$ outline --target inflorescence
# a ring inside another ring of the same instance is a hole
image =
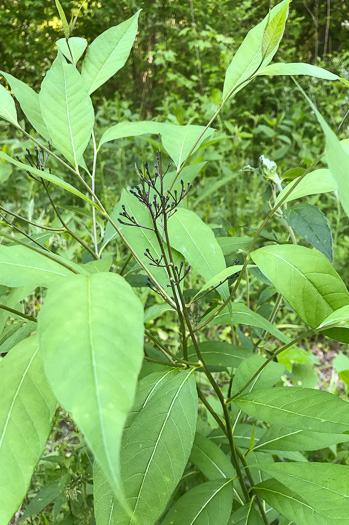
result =
[[[35,158],[27,147],[26,149],[27,155],[26,153],[25,158],[26,162],[22,161],[22,159],[18,156],[16,157],[18,161],[25,165],[27,163],[32,167],[44,172],[46,168],[46,164],[48,157],[48,153],[40,147],[38,149],[35,145],[34,151],[35,149]],[[27,171],[28,176],[40,183],[44,183],[42,179],[40,180],[36,177],[29,171]],[[49,167],[49,173],[51,173],[51,169]],[[50,143],[48,146],[50,150]]]

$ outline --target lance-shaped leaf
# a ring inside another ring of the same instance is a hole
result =
[[[225,260],[221,249],[217,242],[211,229],[201,219],[197,214],[189,210],[182,208],[178,208],[176,212],[169,220],[168,225],[168,230],[170,242],[175,249],[182,254],[191,266],[202,276],[208,280],[226,268]],[[227,283],[224,283],[217,289],[225,300],[229,294],[229,288]]]
[[[220,312],[217,316],[208,323],[209,325],[222,324],[229,324],[232,322],[235,324],[239,324],[261,328],[287,344],[292,341],[286,336],[269,321],[259,314],[254,312],[243,303],[230,303],[230,312],[227,307]],[[215,312],[213,310],[202,319],[203,323]]]
[[[18,127],[17,114],[14,101],[9,91],[5,87],[0,84],[0,119],[1,117]]]
[[[300,246],[290,245],[276,245],[264,247],[250,254],[254,262],[285,298],[303,321],[313,328],[317,327],[327,316],[335,310],[349,303],[349,293],[343,281],[325,256],[318,251]]]
[[[219,284],[238,273],[243,269],[243,265],[235,265],[226,268],[213,277],[207,281],[203,287],[196,293],[192,301],[200,294],[212,287],[215,288]],[[252,267],[249,264],[248,267]]]
[[[275,387],[261,390],[256,390],[249,394],[238,397],[235,402],[240,409],[252,416],[272,424],[288,426],[288,428],[327,433],[339,433],[349,431],[349,415],[348,404],[338,397],[327,392],[305,388],[295,388]]]
[[[0,158],[5,160],[16,166],[22,170],[28,171],[37,177],[42,178],[63,189],[77,196],[95,207],[99,210],[99,206],[74,187],[57,176],[53,175],[46,171],[41,171],[29,165],[14,159],[1,151],[0,152]]]
[[[328,521],[327,523],[342,524],[344,525],[347,520],[349,512],[349,498],[348,467],[345,465],[341,465],[326,463],[313,463],[315,462],[303,463],[292,462],[286,463],[282,462],[271,465],[260,465],[261,470],[273,477],[300,496],[317,513]]]
[[[319,169],[307,174],[284,201],[284,203],[306,196],[316,194],[336,191],[338,188],[337,184],[331,174],[330,170],[326,169]],[[291,182],[281,191],[276,200],[275,204],[278,204],[299,179],[299,177]]]
[[[348,150],[341,143],[335,134],[329,126],[316,107],[306,94],[301,90],[312,109],[315,113],[325,135],[326,141],[325,155],[327,163],[333,177],[337,184],[338,188],[339,198],[345,212],[349,217],[349,157]]]
[[[122,500],[122,491],[120,479],[120,447],[122,430],[134,399],[137,377],[141,367],[143,352],[143,311],[141,303],[127,282],[120,275],[109,273],[99,273],[87,276],[82,274],[62,281],[59,286],[54,285],[50,289],[39,316],[39,327],[40,349],[47,378],[59,402],[72,416],[84,435],[87,443],[117,496]]]
[[[288,7],[291,0],[284,0],[273,8],[267,16],[255,27],[249,32],[234,56],[226,72],[223,93],[224,100],[234,88],[236,93],[243,87],[242,83],[247,82],[260,68],[268,65],[277,51],[283,33],[288,12]]]
[[[146,134],[155,134],[161,136],[162,143],[165,149],[178,167],[183,162],[193,147],[193,153],[201,145],[204,140],[212,135],[216,131],[212,128],[207,129],[199,141],[199,138],[205,128],[202,126],[190,125],[180,126],[166,123],[146,121],[138,122],[122,122],[106,130],[102,136],[99,144],[99,148],[104,144],[113,140],[134,136],[140,136]],[[180,177],[186,182],[185,173],[182,173]],[[194,144],[198,142],[194,149]],[[169,175],[166,180],[170,179]]]
[[[180,480],[189,457],[195,434],[197,414],[197,397],[195,380],[193,370],[180,372],[155,392],[133,421],[124,436],[121,453],[121,467],[122,479],[127,500],[132,511],[135,520],[139,520],[145,525],[151,525],[155,523],[165,509],[172,493]],[[130,523],[130,517],[118,506],[112,516],[114,524],[125,525]]]
[[[84,52],[87,46],[87,40],[83,38],[77,37],[70,37],[67,44],[66,39],[61,39],[56,42],[58,48],[70,62],[76,64]]]
[[[190,490],[179,499],[169,511],[162,523],[165,525],[206,525],[210,523],[216,523],[220,525],[227,525],[230,516],[233,500],[233,485],[232,480],[217,480],[204,483],[197,486]]]
[[[198,345],[201,353],[207,366],[212,367],[217,370],[221,370],[228,367],[237,368],[243,360],[251,356],[251,352],[242,347],[239,347],[226,342],[212,340],[203,342]],[[198,359],[194,345],[188,347],[188,359],[194,362]]]
[[[86,56],[82,64],[82,76],[90,94],[103,84],[124,66],[129,55],[135,38],[137,33],[140,10],[129,19],[116,26],[112,27],[97,37],[88,48]]]
[[[256,74],[256,76],[268,76],[289,75],[293,76],[300,75],[306,75],[321,79],[333,81],[337,80],[341,80],[339,76],[324,69],[310,64],[304,63],[274,63],[260,69]]]
[[[336,310],[323,320],[321,324],[319,325],[318,330],[322,330],[329,327],[338,326],[349,325],[349,305],[346,305]]]
[[[245,385],[250,379],[266,362],[266,358],[260,355],[252,355],[240,363],[235,373],[232,388],[232,395],[236,393],[245,386]],[[275,362],[270,362],[259,374],[247,388],[244,392],[247,393],[253,390],[258,390],[273,386],[281,377],[285,371],[285,366]]]
[[[123,434],[123,441],[125,441],[125,436],[128,430],[142,409],[144,409],[154,395],[161,389],[166,389],[168,385],[178,373],[178,368],[176,369],[168,369],[164,372],[156,372],[148,375],[138,382],[135,398],[132,408],[128,415]],[[99,465],[95,462],[93,476],[94,474],[94,513],[97,525],[117,525],[116,516],[116,511],[117,501],[105,475]]]
[[[309,451],[323,449],[339,443],[345,443],[349,441],[349,435],[345,434],[333,434],[313,432],[296,429],[291,429],[272,425],[260,438],[258,443],[254,446],[253,451],[258,449],[265,450],[300,451]]]
[[[236,472],[231,462],[222,450],[212,441],[199,433],[196,434],[190,457],[190,461],[205,475],[208,480],[216,480],[220,478],[232,478],[236,477]]]
[[[10,287],[28,286],[34,288],[38,286],[48,286],[59,278],[71,276],[74,270],[66,267],[40,253],[37,252],[23,246],[8,246],[0,245],[0,284]],[[67,261],[68,266],[70,261]]]
[[[76,169],[90,140],[94,122],[94,111],[88,91],[83,79],[78,71],[72,64],[68,64],[60,52],[51,68],[47,73],[41,87],[39,98],[42,115],[54,145]]]
[[[332,235],[330,227],[326,217],[318,207],[306,203],[302,203],[285,210],[284,213],[286,220],[290,227],[294,230],[313,246],[321,252],[328,258],[330,262],[333,262],[333,246]]]
[[[23,341],[10,351],[0,362],[0,503],[0,523],[4,525],[10,522],[12,516],[16,512],[28,489],[32,473],[42,453],[51,429],[51,422],[56,406],[56,402],[45,377],[38,351],[37,337],[31,337]]]
[[[324,517],[319,514],[315,508],[306,501],[303,497],[275,479],[268,479],[252,488],[254,492],[261,497],[271,506],[293,523],[297,525],[307,524],[308,525],[334,525],[336,522]]]
[[[254,506],[253,500],[250,504],[246,504],[241,507],[237,510],[233,512],[229,521],[227,525],[264,525],[265,523],[263,519],[259,513]],[[268,523],[271,523],[274,518],[272,515],[275,511],[270,508],[265,510],[265,513],[268,519]]]
[[[25,83],[8,73],[1,71],[1,74],[5,77],[21,107],[23,112],[33,127],[41,136],[47,140],[50,139],[48,131],[44,121],[42,117],[38,94]]]

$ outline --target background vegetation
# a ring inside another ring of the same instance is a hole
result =
[[[269,1],[208,0],[204,3],[193,0],[121,0],[117,2],[107,0],[103,2],[87,1],[82,8],[74,33],[91,41],[104,30],[132,16],[138,9],[142,9],[136,41],[126,66],[93,96],[98,106],[97,120],[100,134],[106,128],[123,120],[151,120],[168,121],[178,124],[205,124],[221,100],[221,91],[226,69],[248,29],[257,24],[268,10]],[[268,208],[269,190],[259,159],[261,155],[275,162],[280,177],[290,169],[309,166],[321,149],[324,141],[319,125],[306,102],[292,84],[292,79],[278,78],[255,79],[254,89],[240,92],[214,125],[219,131],[217,140],[205,150],[205,160],[209,161],[190,196],[191,206],[221,235],[249,235],[258,224],[256,220]],[[91,474],[89,452],[82,446],[76,429],[65,416],[63,425],[58,416],[44,460],[39,465],[27,499],[27,504],[40,492],[42,500],[29,510],[25,523],[93,523]],[[63,36],[54,1],[41,0],[0,0],[0,42],[1,68],[37,89],[56,54],[55,42]],[[278,61],[315,63],[348,79],[349,73],[349,3],[345,0],[293,0],[285,35],[278,53]],[[99,157],[97,192],[108,209],[112,209],[123,187],[133,185],[136,179],[134,164],[153,159],[158,143],[152,139],[142,137],[133,140],[125,139],[107,145]],[[332,369],[332,362],[339,349],[346,355],[348,346],[318,338],[306,349],[313,353],[313,368],[307,363],[290,363],[295,381],[306,386],[320,385],[330,391],[347,395],[349,381],[342,364]],[[44,222],[52,212],[47,196],[39,191],[36,182],[0,162],[0,204],[18,214]],[[334,239],[334,266],[349,286],[348,248],[349,228],[334,194],[325,194],[306,201],[319,204],[331,226]],[[300,81],[334,130],[340,125],[348,108],[348,98],[343,87],[306,77]],[[88,242],[91,218],[74,197],[64,194],[64,203],[59,203],[60,191],[52,190],[55,201],[60,207],[65,222]],[[87,262],[88,257],[69,236],[50,235],[47,241],[56,251]],[[0,126],[5,152],[21,156],[27,144],[22,137],[1,121]],[[328,449],[322,451],[324,460],[347,462],[347,445],[338,450]],[[161,322],[152,321],[151,327],[162,340],[167,340],[170,318],[163,317]],[[282,320],[284,326],[297,334],[297,317],[290,311]],[[66,13],[77,14],[80,1],[61,1]],[[268,316],[270,312],[260,299],[261,288],[250,301],[260,305],[259,313]],[[25,304],[28,315],[41,307],[33,294]],[[348,138],[345,121],[339,132],[340,138]],[[195,162],[202,162],[200,150],[196,153]],[[148,292],[140,288],[144,303]],[[230,254],[230,264],[240,254]],[[123,253],[120,246],[120,256],[116,264],[121,264]],[[68,483],[62,483],[62,476],[70,478]],[[266,235],[278,234],[271,229]]]

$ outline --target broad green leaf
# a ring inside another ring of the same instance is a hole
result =
[[[172,246],[183,255],[190,265],[202,276],[206,279],[210,279],[223,270],[226,266],[224,257],[221,249],[216,240],[212,231],[200,218],[197,214],[189,210],[182,208],[178,208],[175,214],[169,219],[168,226],[169,239]],[[229,294],[229,288],[227,283],[225,283],[217,288],[225,300]]]
[[[95,207],[98,209],[100,208],[91,200],[82,193],[71,185],[60,178],[45,171],[41,171],[27,164],[21,162],[12,158],[0,150],[0,159],[3,159],[23,170],[28,171],[34,175],[50,182],[55,185],[60,187],[65,190],[77,196]]]
[[[59,0],[55,0],[56,5],[62,24],[64,34],[66,39],[69,39],[70,33],[69,25],[67,21],[66,16],[63,9],[61,4]]]
[[[232,480],[216,480],[201,484],[191,489],[179,499],[169,511],[162,523],[164,525],[204,525],[216,523],[218,525],[226,525],[228,522],[233,502],[233,487]]]
[[[11,287],[29,286],[33,288],[40,286],[48,286],[60,277],[72,276],[72,271],[57,262],[52,260],[40,253],[34,251],[23,246],[8,246],[0,245],[0,284]]]
[[[308,75],[317,78],[334,81],[335,80],[340,80],[339,76],[328,71],[322,68],[310,64],[304,63],[274,63],[260,69],[256,74],[256,76],[268,76],[289,75],[293,76],[300,75]]]
[[[5,525],[9,522],[21,503],[29,487],[31,477],[34,469],[41,456],[51,429],[51,423],[56,407],[56,402],[45,377],[38,351],[37,337],[31,337],[23,341],[9,352],[0,362],[0,507],[0,524]]]
[[[237,368],[243,360],[251,356],[251,352],[242,347],[239,347],[225,342],[212,340],[199,343],[199,349],[206,363],[209,367],[213,367],[218,370],[221,370],[228,367]],[[188,356],[190,360],[196,362],[198,358],[194,346],[188,346]]]
[[[305,175],[304,179],[300,182],[287,198],[284,202],[286,203],[293,200],[306,196],[321,193],[332,192],[338,190],[337,184],[328,169],[319,169]],[[281,191],[274,204],[278,204],[299,178],[299,177],[290,183]]]
[[[61,39],[56,42],[57,48],[61,51],[68,60],[76,64],[84,52],[87,46],[87,40],[83,38],[77,37],[70,37],[67,44],[66,39]],[[68,46],[69,43],[69,48]]]
[[[173,379],[178,373],[178,369],[168,369],[166,366],[166,371],[151,373],[138,382],[135,398],[131,411],[128,414],[126,423],[124,428],[123,441],[128,430],[140,412],[149,402],[153,396],[157,393],[159,389],[166,389]],[[101,468],[95,462],[94,467],[94,512],[97,525],[116,525],[114,506],[116,509],[117,503],[114,494]]]
[[[270,465],[261,465],[260,468],[286,486],[290,490],[295,492],[319,514],[331,524],[346,524],[349,512],[349,497],[348,466],[328,463],[316,463],[312,462],[306,463],[287,462]]]
[[[122,478],[127,500],[134,514],[134,520],[140,519],[144,525],[153,525],[164,511],[173,491],[180,480],[189,457],[195,434],[197,414],[197,398],[196,387],[193,370],[179,372],[169,381],[160,386],[141,410],[125,433],[121,453],[121,466]],[[129,518],[118,506],[112,516],[115,524],[120,525],[129,524]]]
[[[0,84],[0,118],[3,118],[13,124],[18,128],[17,114],[14,101],[9,91],[5,87]]]
[[[253,502],[249,503],[251,504],[246,504],[241,507],[237,510],[233,512],[229,521],[227,525],[264,525],[264,522],[261,516],[254,506]],[[270,510],[265,512],[269,519]],[[269,520],[268,523],[272,523]]]
[[[175,311],[170,305],[166,304],[156,304],[146,309],[144,313],[144,322],[146,323],[151,321],[161,316],[164,312],[171,311]]]
[[[208,480],[216,480],[220,478],[232,478],[236,477],[236,472],[230,461],[223,451],[213,442],[209,439],[198,433],[196,433],[194,442],[190,457],[190,461],[205,475]]]
[[[244,87],[241,84],[249,81],[252,76],[261,68],[269,64],[276,52],[284,30],[284,24],[281,28],[284,11],[288,9],[289,0],[285,0],[273,8],[267,16],[256,26],[250,30],[234,56],[226,72],[225,80],[223,90],[223,100],[235,89],[235,93]],[[266,42],[265,37],[266,32],[270,45],[273,41],[273,47],[270,47],[266,57],[263,53],[263,41]],[[280,24],[276,24],[275,31],[273,31],[274,21],[276,17]],[[271,28],[268,33],[268,26]],[[287,14],[284,19],[285,22]]]
[[[68,480],[68,475],[63,475],[52,481],[47,483],[35,496],[29,503],[21,517],[21,521],[27,519],[35,514],[39,514],[46,506],[50,504],[65,490]]]
[[[298,525],[334,525],[334,522],[325,518],[318,513],[313,506],[308,503],[303,497],[278,481],[274,479],[267,479],[253,488],[253,491],[284,516],[285,516],[295,524]]]
[[[59,402],[70,413],[85,436],[86,441],[118,498],[122,499],[123,493],[120,480],[120,447],[122,430],[134,399],[137,377],[141,367],[143,352],[143,310],[142,305],[130,286],[121,276],[111,273],[99,273],[88,276],[81,275],[68,278],[49,289],[47,297],[39,315],[39,326],[40,349],[47,378]]]
[[[178,167],[184,160],[205,128],[201,126],[192,125],[180,126],[167,123],[144,121],[139,122],[122,122],[106,130],[102,136],[99,144],[99,148],[107,142],[118,139],[134,136],[140,136],[146,134],[153,134],[160,135],[163,146]],[[212,135],[216,131],[210,127],[201,138],[195,148],[194,151],[201,145],[204,140]],[[184,173],[182,173],[180,178],[184,178]]]
[[[266,358],[260,355],[252,355],[240,363],[235,373],[232,388],[232,395],[236,393],[245,386],[245,385],[250,379],[259,369],[266,362]],[[247,393],[253,390],[258,390],[271,387],[278,382],[285,371],[285,366],[273,361],[266,366],[247,388],[244,392]]]
[[[326,257],[318,251],[300,246],[290,245],[276,245],[264,247],[250,254],[254,262],[285,298],[303,321],[313,328],[317,327],[327,316],[335,310],[349,303],[349,293],[345,285]]]
[[[222,250],[224,255],[228,255],[232,253],[238,252],[240,250],[247,251],[251,245],[253,238],[251,237],[244,236],[242,237],[218,237],[216,239]]]
[[[349,178],[348,174],[349,166],[349,157],[348,150],[341,143],[335,134],[329,126],[316,107],[306,94],[301,90],[307,101],[314,112],[323,130],[326,140],[325,156],[332,176],[337,184],[338,188],[339,199],[346,214],[349,216]]]
[[[135,15],[118,25],[110,28],[97,37],[88,48],[87,53],[82,64],[82,76],[90,94],[103,84],[125,65],[133,44],[137,33],[140,9]]]
[[[300,451],[311,451],[329,447],[339,443],[345,443],[349,441],[349,435],[345,434],[332,434],[306,431],[297,429],[291,429],[272,425],[260,438],[259,442],[254,446],[253,451],[258,449],[265,450]]]
[[[50,139],[49,133],[42,117],[38,94],[29,86],[8,73],[1,71],[1,74],[5,77],[21,107],[23,112],[33,127],[41,136],[47,140]]]
[[[94,111],[89,94],[83,79],[78,71],[72,64],[68,64],[59,51],[59,55],[43,80],[39,97],[42,114],[53,144],[77,170],[86,148],[90,140],[94,122]]]
[[[333,262],[333,245],[331,229],[325,216],[319,208],[309,204],[305,203],[303,204],[298,204],[291,208],[285,210],[284,213],[286,220],[290,227],[294,230],[308,242],[326,256],[330,262]]]
[[[275,387],[262,390],[253,391],[252,393],[238,397],[235,402],[240,409],[252,416],[269,423],[287,427],[293,429],[333,434],[345,432],[349,430],[349,411],[348,404],[338,397],[327,392],[305,388],[296,387]]]
[[[287,344],[292,341],[286,336],[264,317],[248,308],[244,303],[230,303],[231,315],[228,308],[223,309],[208,325],[223,324],[230,324],[231,320],[235,324],[239,324],[261,328]],[[203,322],[215,312],[212,311],[204,317],[202,321]]]
[[[166,289],[170,291],[167,287],[169,280],[167,272],[165,268],[153,266],[148,263],[152,262],[145,255],[146,250],[149,249],[152,256],[159,260],[161,256],[161,252],[155,232],[150,229],[153,225],[149,211],[132,194],[125,190],[123,190],[119,201],[114,208],[111,217],[126,240],[139,258],[147,267],[156,280]],[[136,227],[131,225],[118,223],[118,219],[128,222],[126,218],[119,216],[123,211],[122,205],[128,214],[135,217],[141,227]],[[106,229],[105,236],[108,242],[117,235],[115,229],[108,223]],[[173,250],[175,264],[180,264],[182,257]],[[104,246],[106,242],[104,239]]]

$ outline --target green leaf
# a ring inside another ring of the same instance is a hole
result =
[[[228,522],[233,502],[233,491],[232,480],[216,480],[201,484],[191,489],[179,499],[169,511],[162,523],[165,525],[206,525],[210,523],[215,523],[221,525],[226,525]]]
[[[130,286],[121,276],[111,273],[99,273],[88,276],[81,275],[66,279],[57,286],[52,286],[49,290],[44,304],[40,311],[38,323],[41,353],[47,378],[59,402],[70,413],[85,436],[86,441],[120,501],[123,495],[120,479],[120,447],[122,430],[134,399],[138,374],[140,370],[143,356],[143,310],[142,305]]]
[[[309,525],[334,525],[335,522],[324,518],[302,497],[288,488],[288,487],[273,479],[267,479],[253,488],[254,492],[261,497],[270,505],[294,523],[300,525],[306,524]]]
[[[190,457],[190,461],[205,475],[208,480],[216,480],[220,478],[232,478],[236,477],[236,472],[230,461],[222,450],[214,443],[209,439],[198,433],[196,433],[194,442]]]
[[[153,525],[162,514],[175,488],[180,480],[189,457],[195,434],[197,414],[197,399],[196,386],[193,370],[177,372],[170,380],[160,385],[134,419],[125,433],[121,453],[121,466],[122,478],[126,496],[135,520],[139,519],[145,525]],[[118,507],[113,511],[110,523],[120,525],[129,524],[130,518]]]
[[[286,486],[290,490],[295,492],[319,514],[331,524],[344,524],[347,520],[349,512],[349,495],[348,472],[348,466],[326,463],[316,463],[312,462],[306,463],[275,463],[272,465],[260,465],[261,470],[273,477]]]
[[[168,230],[170,242],[173,247],[185,257],[188,262],[200,275],[209,280],[214,277],[226,267],[225,260],[221,249],[216,240],[212,231],[200,218],[197,214],[189,210],[182,208],[178,208],[176,212],[170,219],[168,223]],[[229,294],[229,288],[227,283],[225,283],[217,289],[225,300]]]
[[[321,193],[332,192],[338,189],[337,185],[329,170],[327,169],[319,169],[307,174],[286,199],[284,203],[306,196]],[[281,191],[274,204],[278,204],[288,191],[294,186],[295,182],[299,180],[299,177],[290,183]]]
[[[178,167],[189,153],[205,128],[201,126],[192,125],[180,126],[167,123],[144,121],[139,122],[122,122],[106,130],[102,136],[99,144],[99,148],[104,144],[110,141],[122,138],[152,134],[161,135],[162,145]],[[200,139],[194,150],[195,152],[205,139],[211,136],[216,131],[212,128],[209,128]],[[185,183],[184,172],[181,176]],[[169,180],[169,175],[166,179]]]
[[[26,322],[22,321],[14,322],[10,325],[6,326],[0,337],[0,353],[5,354],[11,350],[15,346],[20,342],[27,337],[33,332],[35,332],[37,327],[35,322]],[[8,315],[14,316],[15,315],[8,312]]]
[[[316,250],[294,245],[277,245],[264,247],[250,254],[254,262],[285,298],[304,322],[313,328],[317,327],[327,316],[335,310],[349,303],[349,294],[345,285],[326,257]]]
[[[53,481],[47,483],[35,496],[29,503],[21,517],[21,521],[41,512],[44,508],[55,500],[64,490],[67,484],[68,480],[68,475],[63,475]]]
[[[249,504],[244,505],[237,510],[233,512],[229,521],[227,525],[264,525],[264,522],[261,516],[258,512],[254,506],[253,501]],[[267,509],[265,512],[268,518],[270,513],[271,513],[272,509]],[[269,520],[268,523],[272,523]]]
[[[320,325],[318,326],[318,330],[321,330],[325,328],[336,326],[340,326],[347,325],[349,321],[349,305],[346,305],[336,310],[324,319]]]
[[[299,387],[295,388],[275,387],[262,390],[253,391],[252,393],[238,397],[235,402],[240,409],[252,416],[269,423],[294,429],[333,434],[349,431],[349,411],[347,403],[334,395],[327,392]]]
[[[337,184],[338,188],[339,199],[346,214],[349,216],[349,187],[348,180],[349,158],[349,154],[327,123],[308,96],[299,88],[315,113],[325,135],[326,141],[325,156],[332,176]]]
[[[242,270],[243,266],[244,265],[235,265],[226,268],[207,281],[205,285],[197,292],[192,300],[194,300],[198,295],[212,287],[215,287],[220,283],[231,277]]]
[[[33,167],[28,164],[25,164],[12,158],[6,154],[0,151],[0,159],[3,159],[7,161],[21,169],[29,172],[48,181],[77,196],[92,205],[99,210],[99,206],[74,187],[60,178],[45,171],[41,171]]]
[[[221,370],[228,367],[237,368],[243,360],[251,356],[251,352],[243,348],[225,342],[212,340],[199,343],[199,348],[207,366],[212,367],[218,370]],[[189,360],[196,361],[197,357],[194,346],[188,346],[188,356]]]
[[[90,140],[94,122],[94,112],[91,100],[83,79],[75,67],[65,61],[61,52],[43,80],[39,97],[40,105],[43,117],[51,138],[54,145],[76,169]]]
[[[340,80],[339,76],[328,71],[322,68],[310,64],[304,63],[275,63],[267,66],[259,70],[256,74],[256,76],[268,76],[289,75],[293,76],[300,75],[308,75],[317,78],[334,81],[335,80]]]
[[[69,25],[66,18],[64,11],[59,0],[55,0],[56,5],[62,24],[64,34],[66,39],[69,39],[70,33]]]
[[[230,324],[231,320],[235,324],[239,324],[261,328],[287,344],[292,341],[286,336],[264,317],[248,308],[244,303],[230,303],[231,314],[228,308],[223,309],[208,325],[225,324]],[[214,311],[212,311],[202,319],[202,323],[214,313]]]
[[[240,85],[249,81],[256,73],[260,68],[269,64],[277,50],[284,28],[276,24],[277,31],[273,31],[274,18],[282,24],[284,10],[288,8],[289,0],[285,0],[273,8],[267,16],[257,26],[250,30],[234,56],[226,72],[225,80],[223,90],[223,99],[225,99],[234,88],[236,93],[244,86]],[[266,32],[269,36],[269,42],[274,44],[274,47],[269,49],[267,56],[263,55],[263,42],[266,42],[265,37]],[[281,12],[281,19],[277,16]],[[268,26],[272,28],[268,31]]]
[[[345,443],[349,441],[349,435],[343,434],[334,434],[305,431],[303,430],[286,428],[273,425],[261,436],[259,442],[253,449],[270,450],[293,451],[310,451],[323,449],[339,443]]]
[[[0,284],[11,287],[29,286],[33,288],[40,286],[48,286],[61,277],[71,276],[73,271],[50,259],[41,254],[23,246],[8,246],[0,245]]]
[[[289,5],[290,1],[286,2],[280,10],[268,23],[263,36],[262,45],[262,49],[263,63],[270,54],[274,55],[279,45],[279,43],[282,38],[284,32],[287,16],[288,18]]]
[[[21,503],[29,487],[30,481],[34,468],[39,460],[51,430],[51,423],[56,407],[56,402],[45,377],[38,352],[37,337],[31,337],[23,341],[9,352],[0,362],[0,397],[1,401],[0,408],[0,523],[5,525],[9,522]]]
[[[97,37],[88,48],[87,53],[82,64],[82,76],[90,94],[103,84],[124,66],[129,55],[138,30],[138,19],[141,9],[135,15],[118,25],[110,28]]]
[[[0,119],[1,117],[18,127],[17,114],[14,101],[9,91],[5,87],[0,84]]]
[[[232,395],[233,395],[243,388],[250,379],[259,369],[266,362],[266,358],[260,355],[252,355],[240,363],[240,364],[235,373],[232,388]],[[260,373],[247,388],[245,392],[250,392],[253,390],[258,390],[270,387],[277,383],[285,371],[285,366],[275,362],[270,362]]]
[[[87,46],[87,40],[83,38],[77,37],[70,37],[67,44],[66,39],[61,39],[56,42],[57,47],[62,54],[72,63],[76,64],[84,52]],[[69,43],[69,48],[68,46]]]
[[[326,256],[330,262],[333,262],[333,245],[331,229],[325,216],[318,207],[305,203],[303,204],[298,204],[291,208],[285,210],[284,214],[289,225],[293,229],[308,242]]]
[[[5,77],[21,107],[23,112],[33,127],[41,136],[47,140],[50,140],[49,133],[42,117],[38,94],[26,84],[20,80],[16,79],[15,77],[8,73],[0,71],[1,74]]]
[[[224,255],[229,255],[229,254],[237,252],[238,250],[242,250],[247,251],[251,245],[253,238],[251,237],[244,236],[242,237],[217,237],[216,239],[222,250]]]

